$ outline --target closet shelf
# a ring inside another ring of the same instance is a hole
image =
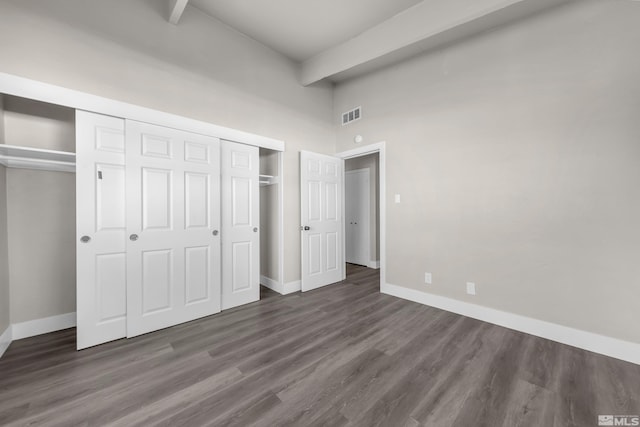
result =
[[[75,153],[50,150],[29,147],[0,144],[0,164],[10,168],[34,169],[41,170],[71,172],[75,172],[75,161],[76,157]]]
[[[279,182],[277,176],[267,175],[261,175],[263,174],[259,175],[259,182],[260,186],[266,186],[276,184]]]

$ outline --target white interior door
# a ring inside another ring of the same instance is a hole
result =
[[[370,262],[370,169],[360,169],[345,172],[345,223],[346,245],[346,261],[350,263],[368,266]]]
[[[77,110],[76,115],[76,218],[77,230],[77,348],[82,349],[126,336],[126,255],[125,235],[126,229],[125,206],[125,120]]]
[[[222,186],[222,255],[223,263],[222,308],[227,309],[260,300],[260,265],[259,214],[259,148],[223,140],[221,146]]]
[[[131,337],[220,312],[220,277],[221,273],[220,254],[220,190],[219,139],[138,122],[126,121],[127,153],[126,157],[127,231],[127,336]]]
[[[342,196],[343,160],[335,157],[309,152],[301,151],[300,159],[301,189],[301,231],[302,291],[307,291],[343,280],[344,275],[343,232],[342,211],[343,194]]]

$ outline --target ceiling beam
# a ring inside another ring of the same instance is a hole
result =
[[[169,18],[169,22],[175,25],[177,25],[179,21],[183,14],[189,0],[169,0],[170,12]]]
[[[430,0],[423,1],[345,42],[318,54],[302,63],[301,83],[306,86],[326,78],[338,81],[397,62],[443,44],[452,42],[528,15],[542,9],[568,1],[569,0]]]

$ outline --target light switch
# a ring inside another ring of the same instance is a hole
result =
[[[401,198],[400,194],[395,194],[395,203],[399,203],[401,202]]]
[[[472,295],[476,295],[476,287],[475,283],[471,282],[467,282],[466,284],[467,288],[467,294]]]

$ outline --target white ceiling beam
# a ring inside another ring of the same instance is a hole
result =
[[[169,22],[175,25],[177,25],[179,21],[183,14],[189,0],[169,0],[170,10]]]
[[[332,78],[337,81],[402,60],[434,47],[513,20],[542,9],[568,1],[569,0],[431,0],[423,1],[345,42],[329,49],[307,60],[302,63],[301,83],[306,86],[326,78]]]

